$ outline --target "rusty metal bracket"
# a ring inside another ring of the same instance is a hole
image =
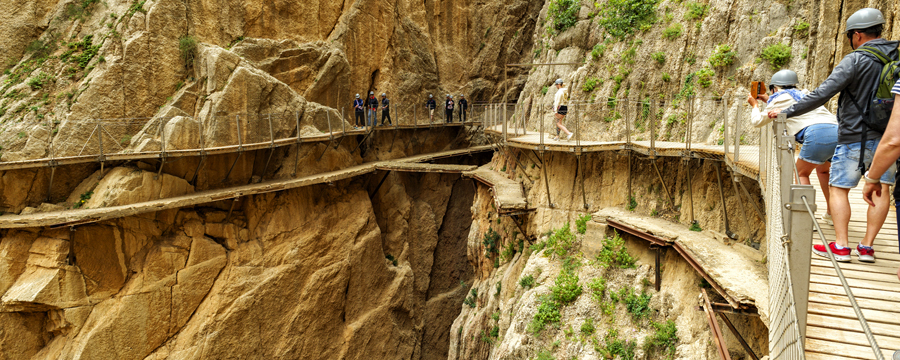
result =
[[[755,353],[750,346],[743,337],[738,331],[728,317],[723,313],[716,313],[722,320],[726,325],[732,333],[738,340],[744,349],[750,356],[754,360],[759,360],[759,357]]]
[[[724,340],[721,330],[718,325],[715,314],[712,310],[712,308],[706,289],[701,289],[702,298],[705,306],[705,310],[712,333],[717,346],[718,353],[723,360],[731,360],[731,358]]]

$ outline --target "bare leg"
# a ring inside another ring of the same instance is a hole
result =
[[[829,180],[831,162],[826,162],[816,167],[816,174],[823,192],[827,208],[826,211],[827,214],[831,214],[830,201],[830,188],[828,184]]]
[[[849,246],[848,243],[848,232],[849,222],[851,214],[851,210],[848,197],[849,189],[834,187],[830,187],[830,193],[832,215],[834,224],[835,234],[835,240],[836,244],[845,247]]]
[[[805,185],[810,185],[810,174],[815,170],[825,198],[826,208],[826,213],[830,214],[830,208],[828,207],[830,195],[828,183],[829,177],[830,163],[827,162],[823,164],[819,165],[814,164],[801,159],[798,159],[796,163],[800,184]]]
[[[555,114],[557,122],[556,125],[558,129],[559,129],[568,135],[572,133],[562,124],[562,122],[565,117],[565,115],[557,114]]]
[[[867,218],[866,233],[861,243],[866,246],[872,246],[874,242],[875,237],[882,227],[887,216],[890,204],[890,200],[891,194],[890,189],[890,185],[882,184],[882,191],[881,196],[873,196],[873,201],[876,206],[872,207],[867,207]]]

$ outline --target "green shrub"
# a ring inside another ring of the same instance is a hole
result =
[[[809,34],[810,24],[803,20],[801,20],[796,24],[793,26],[794,32],[798,37],[803,38],[807,37]]]
[[[733,64],[736,56],[736,52],[732,50],[731,46],[726,44],[721,44],[717,46],[716,50],[712,56],[708,60],[710,66],[715,67],[725,67]]]
[[[93,193],[93,191],[89,191],[80,195],[80,200],[75,203],[73,207],[77,209],[77,208],[81,208],[91,197]]]
[[[624,360],[634,360],[635,354],[636,342],[619,339],[617,330],[613,329],[609,329],[607,333],[604,337],[603,343],[594,338],[593,344],[596,352],[600,354],[602,358],[609,359],[613,359],[617,357]]]
[[[681,36],[683,29],[682,25],[679,23],[674,23],[666,28],[663,32],[663,38],[668,40],[672,40]]]
[[[665,72],[661,75],[663,81],[668,82],[671,80],[671,75]]]
[[[55,79],[42,71],[37,75],[28,79],[27,83],[31,88],[33,90],[40,89]]]
[[[658,51],[651,54],[651,58],[656,61],[660,64],[664,64],[666,59],[665,54],[665,53],[661,51]]]
[[[770,63],[770,67],[774,70],[777,70],[788,63],[791,57],[791,46],[781,43],[766,46],[762,52],[761,57]]]
[[[713,70],[708,68],[704,68],[696,72],[697,78],[697,82],[702,88],[706,88],[710,86],[712,82],[712,77],[716,74]]]
[[[146,2],[146,0],[137,1],[137,0],[129,7],[129,8],[126,12],[126,16],[130,17],[134,15],[136,12],[140,12],[146,14],[147,12],[143,7]]]
[[[561,318],[560,311],[560,305],[548,296],[543,296],[538,300],[540,303],[537,312],[531,322],[529,323],[528,330],[535,335],[539,334],[547,325],[558,324]]]
[[[702,231],[702,229],[697,221],[693,222],[689,228],[690,231],[698,232]]]
[[[397,266],[398,265],[398,261],[394,256],[390,254],[386,254],[385,256],[387,260],[388,260],[391,262],[393,266]]]
[[[491,228],[483,235],[483,240],[482,242],[485,248],[485,256],[490,257],[494,254],[498,253],[498,246],[500,239],[500,235],[495,231]]]
[[[687,2],[688,11],[685,15],[685,19],[690,21],[697,19],[702,19],[707,13],[708,5],[695,2]]]
[[[555,358],[549,350],[542,350],[542,351],[538,353],[535,359],[536,360],[555,360]]]
[[[192,65],[197,53],[197,39],[190,35],[187,35],[179,38],[179,48],[181,57],[183,61],[185,67],[188,68]]]
[[[535,280],[533,276],[530,274],[521,278],[519,282],[519,285],[524,288],[529,289],[533,288],[535,284]]]
[[[603,55],[606,49],[606,45],[602,44],[596,44],[593,48],[591,52],[591,54],[592,58],[596,61],[600,59]]]
[[[586,214],[578,217],[576,221],[576,229],[579,234],[585,234],[587,228],[586,226],[587,222],[591,220],[592,216],[590,214]]]
[[[583,290],[580,284],[578,284],[579,278],[573,271],[567,270],[563,270],[558,276],[554,285],[551,289],[551,294],[552,300],[557,302],[563,306],[572,302],[580,296]]]
[[[633,196],[629,196],[628,203],[626,207],[627,210],[630,211],[634,211],[638,205],[635,198]]]
[[[603,303],[603,298],[605,294],[606,288],[606,282],[607,282],[605,278],[599,277],[600,278],[595,278],[591,280],[588,284],[588,288],[591,292],[591,298],[599,303]]]
[[[617,232],[613,237],[608,237],[603,240],[601,249],[596,258],[595,263],[603,267],[633,268],[635,265],[636,259],[628,254],[624,241]]]
[[[593,324],[593,318],[589,318],[585,320],[581,326],[580,330],[583,335],[588,336],[592,335],[595,331],[595,328]]]
[[[560,33],[575,25],[577,22],[577,16],[580,9],[580,1],[576,0],[551,0],[548,12],[548,16],[552,21],[551,28],[557,32],[555,33]]]
[[[599,11],[599,24],[612,36],[619,39],[623,39],[627,36],[633,34],[635,30],[644,28],[648,25],[652,25],[656,19],[656,8],[659,0],[608,0]]]
[[[544,86],[541,90],[542,95],[546,95],[549,89],[549,87],[548,86]]]
[[[546,242],[546,247],[549,248],[551,254],[555,254],[561,257],[565,256],[571,248],[575,240],[575,235],[571,232],[569,223],[567,222],[564,226],[557,230],[550,236]]]
[[[632,314],[632,317],[636,320],[648,317],[650,313],[649,303],[652,295],[643,292],[637,295],[631,287],[625,287],[620,290],[618,295],[620,299],[626,307],[627,311]]]
[[[668,320],[664,323],[651,322],[652,327],[655,329],[655,333],[647,337],[645,341],[645,346],[648,350],[653,349],[663,352],[667,358],[672,358],[674,357],[678,340],[675,322],[671,320]]]
[[[602,84],[603,81],[595,77],[590,77],[585,80],[585,82],[582,86],[582,90],[585,92],[589,92],[593,91],[596,87],[597,85]]]

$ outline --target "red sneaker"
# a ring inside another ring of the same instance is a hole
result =
[[[856,251],[858,256],[858,260],[862,262],[873,263],[875,262],[874,249],[869,247],[868,249],[864,248],[860,245],[857,245]]]
[[[835,242],[830,242],[829,245],[831,251],[834,255],[835,260],[839,262],[851,262],[850,252],[851,254],[851,248],[847,247],[841,250],[836,249]],[[824,246],[818,244],[814,245],[813,252],[817,255],[828,258],[828,252]]]

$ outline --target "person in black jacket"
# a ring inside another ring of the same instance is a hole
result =
[[[445,106],[445,122],[448,123],[452,123],[453,112],[455,104],[451,95],[447,93],[446,97]]]
[[[459,109],[459,117],[460,121],[464,123],[467,119],[467,111],[468,103],[463,94],[460,94],[459,97],[458,107]]]
[[[430,122],[434,122],[434,112],[436,108],[436,103],[434,99],[432,94],[428,94],[428,99],[426,103],[426,108],[429,110]]]
[[[365,122],[364,103],[362,99],[360,98],[360,94],[356,94],[355,99],[353,103],[355,114],[355,123],[357,129],[365,126]]]
[[[375,127],[377,120],[376,115],[376,111],[378,108],[378,100],[376,99],[373,91],[370,90],[369,97],[366,101],[368,112],[368,116],[367,125],[371,127]]]
[[[387,120],[388,124],[392,126],[392,121],[390,115],[390,101],[386,97],[386,93],[382,93],[381,96],[382,100],[381,101],[381,108],[382,112],[381,125],[384,126],[385,124],[385,120]]]

